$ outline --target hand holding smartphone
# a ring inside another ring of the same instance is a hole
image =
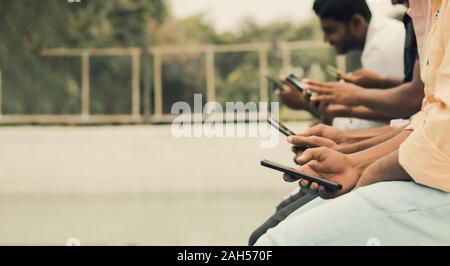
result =
[[[287,82],[296,88],[302,93],[304,92],[305,88],[309,87],[308,86],[307,84],[297,79],[295,75],[294,74],[290,74],[286,79]],[[308,91],[307,94],[309,100],[316,95],[317,95],[317,93]],[[316,108],[319,108],[320,104],[320,102],[317,102],[316,104]]]
[[[291,85],[297,89],[302,93],[303,93],[305,89],[307,86],[308,85],[304,83],[297,79],[295,75],[294,74],[290,74],[286,79],[287,82]]]
[[[317,177],[310,176],[302,173],[293,168],[287,167],[280,164],[275,163],[268,160],[263,160],[262,162],[261,160],[261,165],[268,168],[281,172],[288,174],[292,177],[295,178],[292,182],[299,181],[297,180],[303,179],[322,185],[327,189],[332,190],[340,190],[342,189],[342,185],[335,182],[329,181],[325,179]]]

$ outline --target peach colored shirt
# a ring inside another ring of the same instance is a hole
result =
[[[408,11],[408,13],[411,17],[413,21],[415,30],[418,47],[419,55],[421,55],[424,42],[429,31],[431,26],[431,16],[432,18],[431,9],[431,0],[409,0],[410,8]]]
[[[414,130],[408,139],[401,145],[399,159],[400,163],[416,183],[421,184],[444,191],[450,192],[450,6],[447,0],[432,0],[432,16],[431,30],[424,44],[421,60],[421,75],[425,85],[425,94],[427,102],[422,111],[421,115],[417,116],[412,122]]]

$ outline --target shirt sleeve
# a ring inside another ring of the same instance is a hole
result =
[[[393,77],[404,78],[404,67],[403,60],[404,50],[392,47],[386,47],[380,46],[378,47],[371,47],[367,48],[364,52],[364,57],[362,58],[363,68],[371,70],[381,74],[387,77]]]
[[[389,19],[384,20],[379,18],[373,18],[375,19],[371,22],[374,29],[371,34],[368,34],[361,59],[363,68],[377,72],[387,77],[393,77],[404,78],[404,52],[406,33],[403,23]]]
[[[434,84],[433,103],[427,105],[424,109],[424,114],[413,123],[414,131],[406,141],[401,145],[399,159],[401,165],[416,182],[443,191],[450,192],[450,42],[447,41],[450,36],[447,29],[443,35],[444,50],[441,65]]]
[[[423,122],[425,118],[425,113],[422,111],[420,111],[412,117],[411,118],[410,124],[404,129],[409,130],[413,130],[419,127],[419,125],[423,124]]]

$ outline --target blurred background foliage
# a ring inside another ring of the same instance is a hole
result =
[[[74,57],[66,57],[50,58],[41,56],[42,48],[86,48],[131,47],[206,44],[230,44],[260,42],[273,43],[285,41],[320,40],[322,36],[317,19],[313,19],[300,25],[284,21],[280,21],[265,25],[259,25],[250,19],[244,19],[236,32],[218,33],[202,14],[183,19],[177,19],[172,16],[169,5],[163,0],[110,0],[106,1],[84,0],[80,3],[74,4],[59,0],[36,1],[32,0],[1,0],[0,5],[0,68],[3,74],[3,114],[79,114],[81,89],[80,58]],[[131,60],[127,57],[91,58],[91,113],[96,114],[129,114],[131,110],[130,102]],[[259,72],[258,55],[254,53],[228,53],[216,55],[216,88],[218,101],[257,101],[259,97]],[[180,100],[192,102],[194,92],[204,92],[206,85],[204,69],[204,55],[163,56],[164,113],[170,112],[171,104]],[[317,75],[317,70],[329,64],[335,65],[335,54],[330,50],[326,51],[318,49],[306,52],[292,52],[292,65],[303,69],[307,75]],[[278,76],[281,68],[281,53],[276,49],[268,55],[272,75]],[[143,75],[151,74],[152,69],[148,69]],[[323,80],[328,77],[319,75]]]

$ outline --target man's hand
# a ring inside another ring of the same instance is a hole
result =
[[[361,175],[362,170],[355,165],[353,165],[351,156],[340,153],[327,148],[316,148],[312,149],[306,150],[298,160],[303,166],[298,169],[299,172],[309,175],[326,179],[341,184],[343,188],[339,191],[329,190],[323,186],[316,183],[311,183],[304,179],[300,181],[300,186],[304,188],[308,188],[313,191],[318,191],[321,198],[330,199],[338,197],[351,191],[356,185]],[[293,180],[288,174],[284,174],[284,178],[286,181]]]
[[[284,86],[282,90],[280,91],[279,96],[281,101],[286,104],[289,108],[297,110],[308,110],[309,100],[307,95],[300,92],[298,89],[294,88],[290,85],[283,82]]]
[[[341,74],[340,73],[339,77],[347,82],[351,83],[367,88],[378,88],[382,87],[385,82],[385,77],[380,74],[376,72],[365,69],[361,69],[354,72]]]
[[[315,136],[325,138],[331,140],[337,144],[341,144],[349,142],[348,141],[345,132],[342,131],[331,126],[326,125],[322,124],[318,124],[310,128],[303,133],[298,135],[306,137],[311,136]]]
[[[287,142],[297,147],[305,149],[319,147],[324,147],[329,148],[335,150],[338,146],[335,141],[326,138],[315,136],[307,136],[295,135],[297,136],[292,136],[288,137]]]
[[[349,106],[360,106],[360,95],[364,89],[364,88],[358,86],[350,83],[342,82],[336,82],[324,83],[313,81],[308,81],[308,89],[319,94],[313,97],[315,101],[321,101],[328,102],[332,104],[337,104]]]
[[[332,140],[321,137],[315,136],[305,136],[295,135],[297,136],[292,136],[288,137],[287,142],[293,145],[292,150],[295,154],[294,159],[295,164],[300,164],[298,160],[307,149],[318,147],[326,147],[333,150],[336,150],[340,147]]]
[[[329,103],[323,112],[324,121],[328,123],[328,124],[332,124],[332,123],[335,118],[342,117],[351,117],[352,112],[352,108],[348,106],[336,104],[330,104]]]

